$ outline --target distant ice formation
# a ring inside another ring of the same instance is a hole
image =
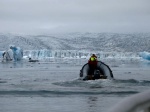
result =
[[[23,57],[23,50],[19,47],[14,46],[16,45],[10,45],[8,50],[1,52],[1,53],[3,57],[3,61],[13,61],[11,60],[16,61],[20,61]]]
[[[38,50],[24,50],[24,51],[19,47],[12,47],[11,49],[7,50],[7,51],[9,55],[7,56],[5,56],[5,58],[12,59],[16,61],[19,60],[23,59],[21,58],[29,59],[29,58],[41,60],[52,58],[70,59],[89,59],[89,58],[94,52],[97,55],[98,59],[109,59],[126,60],[138,60],[143,58],[144,59],[150,60],[150,53],[146,52],[135,53],[133,52],[103,52],[101,51],[93,52],[85,50],[80,51],[76,50],[50,50],[46,49]],[[4,52],[5,51],[0,51],[0,56],[1,58]],[[23,58],[22,56],[23,54]]]
[[[143,58],[143,59],[150,60],[150,53],[145,51],[143,52],[141,52],[140,51],[139,56]]]
[[[138,54],[139,53],[125,52],[126,53],[122,52],[94,52],[86,51],[70,50],[49,50],[46,49],[42,50],[28,50],[24,51],[24,58],[40,59],[49,58],[57,58],[72,59],[87,59],[94,53],[96,54],[98,58],[103,59],[138,59],[140,58]]]

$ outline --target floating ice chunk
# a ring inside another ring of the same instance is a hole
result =
[[[142,59],[150,60],[150,53],[145,51],[143,52],[141,52],[139,53],[140,57],[144,58]]]

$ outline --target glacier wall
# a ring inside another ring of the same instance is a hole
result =
[[[109,58],[118,59],[136,59],[134,58],[138,59],[140,58],[138,53],[129,52],[123,53],[125,52],[93,52],[85,51],[69,50],[49,50],[46,49],[42,50],[28,50],[24,51],[24,57],[28,57],[29,59],[29,57],[35,59],[53,58],[61,58],[78,59],[80,58],[89,59],[90,56],[94,53],[96,54],[98,58],[102,59],[106,58],[109,59],[107,58],[111,59]]]
[[[89,58],[93,53],[97,55],[97,56],[100,60],[103,59],[118,59],[116,60],[123,59],[127,60],[129,59],[133,59],[140,60],[138,59],[150,60],[150,53],[148,52],[144,52],[146,51],[137,53],[129,52],[101,52],[103,51],[97,52],[86,51],[70,50],[50,50],[44,49],[42,50],[24,50],[23,53],[23,58],[27,59],[30,58],[34,59],[43,60],[49,58],[53,58],[70,59],[89,59]],[[2,55],[4,51],[0,51],[0,58],[2,58]]]

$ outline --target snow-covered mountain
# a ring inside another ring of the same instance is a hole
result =
[[[150,33],[144,33],[146,34],[141,33],[129,34],[108,33],[69,33],[69,34],[41,35],[22,35],[4,34],[0,34],[0,51],[8,49],[9,45],[13,44],[22,48],[25,50],[37,50],[41,49],[56,50],[84,50],[93,51],[116,52],[141,52],[145,51],[150,52]]]

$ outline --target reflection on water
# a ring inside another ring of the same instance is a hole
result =
[[[23,68],[23,62],[21,61],[15,62],[11,61],[13,62],[2,62],[2,64],[0,64],[0,67],[3,68]]]
[[[97,110],[99,107],[98,106],[98,102],[97,104],[98,97],[93,96],[89,96],[87,100],[87,102],[88,112],[97,112]]]

